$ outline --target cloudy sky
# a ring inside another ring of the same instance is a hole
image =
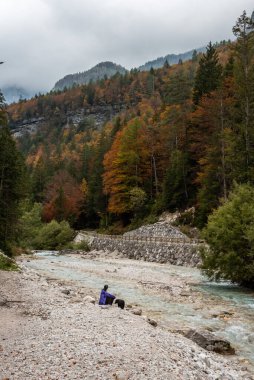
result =
[[[231,30],[237,18],[245,8],[250,16],[254,8],[253,0],[0,0],[1,19],[0,28],[0,60],[7,61],[0,68],[0,87],[14,84],[38,91],[50,90],[58,79],[67,74],[87,70],[99,62],[109,60],[120,64],[129,69],[140,65],[159,56],[163,56],[169,53],[178,53],[206,45],[210,40],[214,42],[224,39],[232,38]]]

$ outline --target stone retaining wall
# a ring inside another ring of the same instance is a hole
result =
[[[118,239],[100,236],[86,235],[82,233],[77,235],[75,241],[78,242],[83,240],[87,240],[91,248],[95,250],[111,251],[117,251],[131,259],[142,260],[161,263],[168,263],[181,266],[187,266],[194,267],[200,265],[200,258],[198,251],[200,246],[197,244],[182,242],[173,243],[167,242],[166,243],[160,242],[148,242],[132,239],[134,240],[126,240],[119,238]]]

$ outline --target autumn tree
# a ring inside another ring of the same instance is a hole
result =
[[[131,211],[130,200],[130,192],[133,187],[139,186],[142,181],[140,174],[140,158],[137,137],[141,125],[139,119],[137,118],[132,120],[120,131],[117,134],[110,151],[105,155],[104,162],[104,166],[105,172],[103,176],[104,193],[109,197],[108,210],[113,213],[120,215],[126,215]]]
[[[46,188],[45,201],[43,209],[43,219],[48,222],[54,219],[58,221],[66,220],[73,224],[78,217],[81,210],[83,195],[81,187],[69,173],[65,171],[61,171],[56,173]]]

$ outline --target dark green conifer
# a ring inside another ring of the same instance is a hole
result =
[[[222,66],[219,64],[218,55],[214,47],[210,41],[207,47],[206,53],[200,59],[195,81],[193,96],[193,101],[195,105],[199,105],[198,104],[200,100],[203,95],[208,94],[218,88],[219,84],[220,84],[222,71]]]
[[[17,237],[17,227],[20,214],[20,202],[26,194],[26,179],[25,172],[26,172],[23,158],[16,148],[16,145],[6,124],[6,114],[5,116],[3,97],[1,93],[0,97],[1,101],[0,106],[0,147],[1,145],[0,154],[0,249],[1,249],[8,254],[11,254],[11,244]]]

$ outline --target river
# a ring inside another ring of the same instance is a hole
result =
[[[98,295],[104,284],[108,283],[112,293],[125,300],[129,304],[140,306],[145,314],[157,319],[162,327],[171,330],[183,330],[187,328],[206,329],[215,332],[216,335],[229,340],[236,350],[237,354],[247,359],[254,364],[254,292],[224,282],[219,284],[208,282],[198,269],[139,261],[120,258],[99,258],[93,259],[75,255],[56,255],[52,252],[37,252],[36,258],[26,262],[24,264],[49,278],[67,281],[87,289]]]

